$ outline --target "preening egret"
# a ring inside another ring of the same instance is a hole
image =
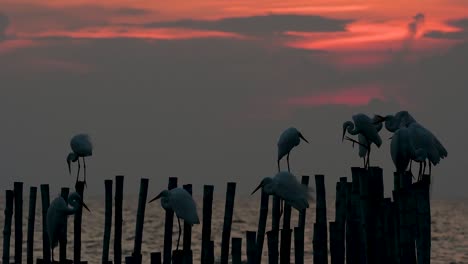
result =
[[[408,166],[412,160],[419,163],[421,167],[421,163],[425,162],[427,157],[427,153],[424,149],[420,148],[416,149],[413,143],[412,137],[414,135],[409,128],[403,127],[395,132],[392,138],[390,151],[392,159],[395,165],[397,172],[405,172]],[[421,168],[419,173],[421,174]]]
[[[369,163],[371,148],[371,144],[373,143],[379,147],[381,146],[382,140],[378,132],[379,122],[373,120],[365,114],[360,113],[352,116],[354,123],[352,121],[348,121],[344,122],[343,127],[343,131],[342,140],[344,140],[346,132],[352,135],[356,135],[361,134],[367,142],[367,146],[358,142],[361,147],[367,148],[367,162],[364,167],[369,167]],[[351,140],[355,142],[357,141]]]
[[[384,117],[379,115],[375,115],[374,118],[374,123],[377,124],[382,122],[385,121],[385,126],[388,131],[393,133],[401,127],[407,127],[412,123],[417,121],[411,116],[411,114],[407,111],[402,111],[398,112],[394,115],[388,115]]]
[[[84,182],[86,186],[86,166],[85,157],[92,156],[93,148],[91,140],[88,134],[77,134],[71,139],[70,144],[72,152],[68,154],[67,158],[67,162],[70,175],[71,173],[71,162],[75,162],[78,161],[78,169],[76,181],[77,183],[78,181],[80,170],[80,162],[79,158],[81,157],[83,159],[84,173]]]
[[[308,201],[310,196],[309,188],[299,182],[295,176],[289,172],[283,171],[278,173],[273,177],[265,177],[252,193],[253,195],[258,189],[262,188],[265,193],[276,196],[283,200],[288,204],[299,211],[309,207]]]
[[[283,134],[281,134],[277,144],[278,148],[278,156],[277,160],[278,168],[278,173],[280,170],[280,160],[286,155],[287,155],[287,159],[288,171],[290,171],[289,158],[290,151],[296,146],[299,145],[301,139],[305,141],[307,143],[309,143],[297,129],[293,127],[291,127],[281,133]]]
[[[366,158],[368,151],[367,145],[368,147],[370,144],[366,138],[363,134],[358,134],[358,139],[359,145],[358,143],[359,153],[358,151],[359,157],[363,158],[364,162],[364,167],[366,167]],[[379,132],[380,132],[383,126],[383,123],[376,123],[375,125],[378,133]],[[376,121],[375,117],[372,121]]]
[[[160,198],[161,198],[161,206],[166,210],[170,210],[174,211],[178,219],[179,230],[179,234],[177,244],[177,250],[180,242],[181,231],[180,218],[192,225],[196,224],[200,224],[199,218],[197,213],[196,204],[192,197],[185,189],[179,187],[169,190],[165,190],[148,202],[150,203]]]
[[[90,211],[86,204],[82,200],[79,194],[74,192],[69,195],[68,199],[68,203],[71,207],[67,206],[67,204],[63,197],[59,196],[53,200],[49,207],[47,211],[47,217],[46,221],[47,227],[47,231],[52,252],[52,262],[54,259],[54,249],[58,244],[59,240],[66,238],[66,233],[64,229],[66,227],[68,214],[69,215],[75,214],[81,206]]]

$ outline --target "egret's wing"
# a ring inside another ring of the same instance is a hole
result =
[[[300,143],[300,139],[298,136],[298,132],[296,128],[292,127],[291,127],[287,129],[281,134],[277,144],[278,148],[278,160],[291,151],[292,148],[296,146]]]
[[[170,191],[170,203],[171,207],[178,217],[186,221],[191,224],[200,224],[199,218],[197,212],[196,205],[191,195],[185,190],[181,188],[175,188]]]
[[[297,209],[300,210],[308,207],[309,190],[306,186],[301,184],[296,178],[295,176],[290,173],[286,172],[279,172],[275,177],[275,194],[292,206]]]
[[[408,132],[408,129],[402,128],[395,132],[392,138],[390,149],[392,159],[395,166],[398,171],[402,172],[406,170],[409,164],[411,156],[410,148],[410,144]]]
[[[355,125],[358,129],[360,132],[360,134],[362,134],[370,141],[375,144],[379,147],[381,146],[382,142],[381,138],[377,130],[377,127],[373,124],[373,120],[371,118],[364,114],[357,114],[353,116],[353,120]]]
[[[71,140],[70,144],[73,151],[74,152],[80,155],[85,156],[91,156],[92,154],[93,147],[92,142],[88,134],[79,134],[75,136]]]
[[[66,220],[67,218],[65,213],[64,213],[67,207],[65,200],[61,197],[58,197],[53,200],[48,209],[47,214],[46,223],[47,227],[47,231],[51,245],[56,247],[60,238],[60,237],[64,235],[60,233],[64,231],[64,227],[66,224]]]
[[[360,143],[358,147],[359,147],[359,157],[363,158],[364,157],[366,156],[367,152],[367,148],[363,146],[369,145],[368,144],[368,142],[366,138],[362,134],[358,134],[358,142]],[[362,144],[364,145],[361,145]]]
[[[414,145],[415,149],[423,149],[426,151],[428,158],[434,166],[440,162],[441,157],[435,143],[435,136],[427,129],[418,123],[413,123],[409,126],[410,130],[410,139]]]

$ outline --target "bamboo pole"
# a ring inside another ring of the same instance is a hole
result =
[[[22,224],[23,216],[23,182],[14,182],[14,206],[15,228],[15,263],[22,263],[22,254],[23,234],[23,222]]]
[[[74,215],[74,263],[81,263],[81,235],[82,213],[82,207],[80,206]],[[83,201],[84,199],[84,182],[78,181],[76,184],[76,191],[80,196]]]
[[[274,230],[272,230],[267,232],[268,248],[268,256],[269,264],[278,264],[278,233],[279,235],[278,231]]]
[[[241,247],[242,249],[242,238],[238,238],[234,237],[232,239],[232,253],[231,251],[232,259],[232,264],[240,264],[242,263],[241,259],[242,253]]]
[[[292,229],[288,228],[283,228],[281,231],[281,235],[280,254],[280,263],[283,264],[288,264],[290,263],[290,259],[291,243]]]
[[[295,263],[303,263],[304,261],[304,254],[296,254],[296,252],[304,252],[304,241],[303,241],[299,243],[296,241],[296,237],[300,238],[300,237],[304,238],[305,229],[306,213],[307,209],[305,209],[299,212],[298,221],[298,227],[301,229],[298,231],[294,231],[295,242],[295,253],[294,255],[295,259]],[[309,176],[305,175],[303,175],[301,180],[301,184],[305,185],[307,188],[309,184]],[[302,235],[296,235],[296,232],[302,232]]]
[[[347,193],[347,177],[341,177],[339,182],[337,183],[336,188],[335,214],[335,222],[334,227],[330,226],[330,231],[332,228],[336,228],[335,255],[335,263],[344,264],[345,260],[345,232],[347,201],[346,197]]]
[[[214,241],[210,240],[207,247],[207,262],[205,263],[210,264],[214,264]]]
[[[40,188],[41,188],[42,211],[42,225],[43,247],[43,256],[42,260],[46,263],[50,263],[51,259],[51,252],[49,240],[47,232],[47,211],[50,203],[49,190],[49,185],[47,184],[41,184]]]
[[[192,264],[193,262],[193,254],[191,249],[192,229],[192,225],[184,221],[183,241],[184,263],[185,264]],[[183,187],[191,196],[192,194],[192,185],[190,184],[185,184],[187,185],[183,185]]]
[[[183,250],[175,250],[173,251],[172,260],[172,264],[182,264],[183,262]]]
[[[119,175],[115,177],[116,186],[115,197],[115,202],[114,233],[114,264],[121,264],[122,260],[122,232],[123,214],[122,210],[123,204],[123,194],[124,180],[124,176]]]
[[[165,218],[164,247],[163,263],[166,264],[171,264],[172,246],[173,221],[174,213],[172,210],[166,210],[165,214]],[[175,177],[169,177],[168,190],[169,190],[173,189],[177,187],[177,178]]]
[[[151,264],[161,264],[161,252],[152,252],[150,255]]]
[[[256,264],[258,259],[258,255],[259,255],[257,251],[258,247],[256,244],[256,240],[255,235],[256,237],[256,232],[254,231],[246,231],[246,244],[247,250],[246,248],[247,256],[247,263],[250,264]],[[261,255],[260,253],[260,257],[261,259]]]
[[[11,233],[12,215],[13,217],[14,191],[12,190],[7,190],[5,191],[6,201],[5,210],[4,212],[5,218],[3,234],[3,251],[2,262],[5,263],[9,263],[10,261],[10,243]]]
[[[221,264],[227,264],[229,256],[229,246],[231,231],[232,222],[234,205],[235,198],[236,184],[235,182],[229,182],[227,185],[226,198],[225,209],[223,229],[222,233],[221,254]]]
[[[294,230],[294,234],[295,254],[295,264],[303,264],[304,262],[304,229],[301,227],[295,227]]]
[[[316,204],[316,222],[314,225],[313,246],[314,258],[314,263],[320,264],[324,264],[328,263],[328,256],[327,233],[327,227],[326,204],[326,198],[324,179],[324,175],[315,175],[317,201]]]
[[[210,185],[204,185],[203,206],[203,210],[202,233],[202,239],[201,260],[201,264],[208,263],[209,261],[209,256],[211,236],[211,229],[212,207],[214,186]]]
[[[329,222],[330,245],[330,254],[331,264],[336,264],[340,263],[339,256],[339,239],[340,239],[339,235],[338,226],[337,222]]]
[[[106,180],[104,181],[105,189],[105,223],[104,230],[103,243],[102,262],[103,264],[107,264],[109,261],[109,253],[110,241],[112,222],[112,194],[113,184],[112,180]]]
[[[256,261],[255,263],[261,264],[264,240],[265,235],[267,218],[268,214],[269,200],[269,195],[263,191],[262,187],[261,196],[260,213],[259,218],[257,235],[256,242]],[[250,262],[253,263],[255,262]]]
[[[430,264],[431,242],[431,224],[430,201],[430,175],[423,175],[422,181],[414,184],[415,194],[417,205],[417,217],[418,235],[416,239],[418,264]]]
[[[142,260],[141,251],[141,245],[143,236],[143,232],[145,212],[147,198],[148,188],[149,179],[143,177],[140,181],[140,188],[136,222],[135,233],[134,248],[132,256],[135,264],[141,264],[141,258]]]
[[[67,247],[67,236],[64,236],[59,242],[59,260],[64,263],[65,263],[67,259],[66,255]],[[69,188],[65,187],[64,186],[61,190],[61,196],[65,201],[66,204],[68,204]],[[64,227],[64,233],[67,234],[67,231],[68,229],[66,224]]]
[[[33,264],[34,262],[34,235],[35,219],[36,203],[37,191],[37,187],[30,187],[29,206],[28,219],[27,240],[27,264]]]

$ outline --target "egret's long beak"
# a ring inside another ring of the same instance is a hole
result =
[[[90,210],[84,202],[82,200],[81,204],[82,202],[82,206],[90,212],[92,212]]]
[[[150,203],[160,198],[162,193],[158,194],[158,195],[148,202],[149,203]]]
[[[70,160],[67,160],[68,167],[69,171],[70,176],[71,174],[71,167]]]
[[[252,195],[259,189],[263,186],[263,182],[261,182],[255,189],[251,194]]]
[[[344,127],[343,130],[342,136],[342,140],[343,142],[345,137],[346,131],[346,127]]]
[[[309,143],[303,136],[300,132],[299,134],[299,137],[307,143]]]
[[[377,120],[374,121],[373,124],[378,124],[382,122],[386,121],[387,118],[380,115],[375,115],[375,116]]]

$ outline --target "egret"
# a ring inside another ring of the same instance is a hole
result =
[[[281,133],[283,134],[281,134],[277,144],[278,148],[278,159],[277,157],[278,172],[280,172],[280,160],[286,155],[287,155],[287,159],[288,171],[290,171],[289,159],[290,151],[295,147],[299,145],[301,139],[305,141],[307,143],[309,143],[297,129],[293,127],[291,127]]]
[[[344,140],[346,132],[352,135],[357,135],[361,134],[367,143],[366,145],[348,138],[347,139],[357,143],[361,146],[367,149],[367,162],[365,166],[369,167],[369,163],[371,148],[371,144],[373,143],[379,147],[381,146],[382,140],[378,132],[379,132],[378,128],[379,128],[378,122],[373,120],[365,114],[360,113],[352,116],[354,123],[351,121],[347,121],[343,123],[343,133],[342,140]]]
[[[285,201],[285,203],[300,211],[309,207],[308,200],[310,197],[309,189],[304,185],[299,182],[294,175],[289,172],[283,171],[278,173],[273,177],[265,177],[252,193],[252,196],[260,187],[267,194],[276,196]]]
[[[67,158],[67,162],[70,175],[71,173],[71,162],[75,162],[78,161],[78,169],[76,181],[77,183],[78,181],[80,170],[80,162],[79,158],[81,157],[83,161],[84,171],[84,182],[86,186],[86,166],[85,157],[92,156],[93,148],[91,140],[88,134],[77,134],[71,139],[70,144],[72,152],[68,154]]]
[[[68,204],[72,206],[70,208],[63,197],[59,196],[53,200],[49,207],[47,211],[47,216],[46,220],[47,230],[48,235],[51,249],[52,253],[52,262],[54,259],[54,249],[58,244],[59,240],[66,238],[65,228],[67,224],[67,219],[68,215],[72,215],[76,213],[81,206],[90,211],[86,204],[82,200],[79,194],[74,192],[69,195],[68,200]]]
[[[427,153],[424,149],[420,148],[416,149],[413,138],[414,134],[411,130],[411,128],[402,127],[395,132],[392,138],[390,150],[392,159],[396,167],[396,171],[401,173],[406,171],[408,166],[412,160],[420,164],[420,176],[421,174],[421,166],[423,162],[427,159]]]
[[[366,167],[366,158],[368,150],[367,147],[370,144],[366,138],[363,134],[358,134],[358,141],[359,153],[358,151],[359,157],[363,158],[364,162],[364,167]],[[383,123],[376,123],[375,125],[378,133],[379,132],[380,132],[383,126]],[[373,121],[375,121],[377,119],[374,117]]]
[[[400,111],[398,112],[394,115],[388,115],[384,117],[379,115],[375,115],[374,118],[374,123],[376,124],[381,123],[385,120],[385,126],[388,131],[393,133],[401,127],[407,127],[412,123],[417,121],[411,116],[411,115],[408,111],[404,110],[405,111]]]
[[[178,219],[179,230],[179,234],[177,244],[177,248],[178,250],[180,239],[181,234],[181,230],[180,217],[186,222],[192,225],[196,224],[200,224],[199,218],[197,213],[196,204],[192,197],[185,189],[179,187],[169,190],[165,190],[163,191],[151,200],[148,202],[150,203],[160,198],[161,198],[161,206],[166,210],[170,210],[174,211]]]

